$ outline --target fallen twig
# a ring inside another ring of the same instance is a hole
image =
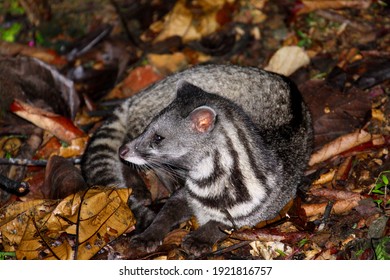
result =
[[[26,182],[18,182],[10,179],[0,174],[0,187],[6,191],[11,193],[24,194],[28,191],[29,187],[28,183]]]
[[[316,14],[328,20],[335,22],[341,23],[346,23],[353,28],[361,32],[372,32],[373,29],[372,26],[364,22],[359,22],[358,20],[354,19],[349,19],[344,16],[341,14],[328,10],[321,10],[316,10]]]
[[[10,159],[4,158],[0,158],[0,165],[11,165],[30,166],[46,166],[48,162],[48,160],[35,160],[16,158],[8,158]],[[68,160],[72,161],[73,164],[78,164],[81,162],[81,158],[69,158]]]

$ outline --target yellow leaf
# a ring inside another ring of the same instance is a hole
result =
[[[178,0],[173,9],[164,17],[163,22],[157,22],[152,26],[152,30],[156,31],[161,30],[154,42],[162,41],[173,36],[180,36],[184,42],[195,40],[199,40],[202,36],[206,36],[216,31],[220,27],[216,19],[217,12],[223,7],[227,0],[207,0],[197,1],[197,7],[200,7],[201,12],[193,13],[187,4],[187,0]]]
[[[269,71],[288,76],[292,74],[298,69],[309,64],[310,63],[310,59],[306,52],[301,48],[297,46],[285,46],[276,51],[276,52],[271,58],[268,64],[264,69]]]
[[[147,57],[149,62],[156,68],[157,68],[160,73],[169,74],[176,72],[185,68],[188,64],[187,58],[184,54],[180,52],[177,52],[173,54],[148,54]]]
[[[89,259],[108,243],[133,227],[135,222],[132,212],[127,206],[127,202],[131,189],[94,188],[68,196],[63,201],[45,200],[40,200],[25,202],[16,202],[0,210],[0,232],[3,237],[3,245],[6,251],[16,251],[17,259],[73,259],[77,253],[77,259]]]

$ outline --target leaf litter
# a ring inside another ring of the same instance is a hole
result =
[[[15,252],[18,259],[191,259],[181,248],[181,242],[186,234],[198,226],[194,218],[170,232],[155,253],[144,253],[129,248],[128,243],[136,222],[126,203],[132,189],[87,188],[77,166],[88,138],[117,103],[166,76],[195,64],[227,62],[266,68],[290,76],[298,85],[312,112],[316,146],[306,174],[306,182],[299,190],[299,195],[273,221],[263,221],[256,226],[226,233],[226,237],[213,246],[213,252],[200,258],[212,259],[389,259],[389,205],[387,172],[390,167],[388,151],[389,135],[389,21],[384,16],[390,7],[380,1],[232,1],[174,1],[168,6],[156,1],[128,6],[120,0],[115,0],[117,9],[98,0],[88,7],[93,13],[82,15],[75,13],[85,3],[53,3],[50,10],[52,18],[61,27],[54,36],[47,29],[48,18],[36,11],[26,11],[26,15],[38,31],[41,42],[22,30],[17,41],[0,41],[0,73],[7,73],[11,57],[18,55],[37,58],[59,71],[44,72],[47,67],[21,58],[16,65],[26,64],[26,72],[14,73],[11,80],[0,79],[0,96],[10,96],[0,115],[1,174],[16,181],[29,183],[29,193],[22,197],[0,189],[0,251]],[[46,96],[54,94],[44,85],[54,78],[57,82],[53,88],[72,85],[83,102],[82,107],[61,98],[45,104]],[[153,210],[158,211],[169,194],[153,173],[141,176],[151,192]],[[8,108],[20,96],[20,92],[27,93],[21,100],[27,121],[15,117]],[[28,69],[35,69],[45,74],[35,75],[31,90],[26,92]],[[72,22],[84,22],[83,28],[72,26]],[[61,52],[57,45],[69,41]],[[126,27],[121,20],[125,14],[128,19]],[[72,79],[57,78],[66,73]],[[45,162],[44,168],[32,163]],[[78,32],[70,36],[69,27]],[[19,156],[19,165],[11,165]],[[23,160],[29,160],[31,164],[20,164]],[[65,21],[76,16],[77,21]],[[144,16],[147,9],[152,16]],[[0,17],[0,23],[9,19]]]

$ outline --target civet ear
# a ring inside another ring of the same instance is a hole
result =
[[[200,106],[192,111],[189,115],[189,117],[191,124],[191,128],[196,131],[201,133],[205,133],[209,132],[214,128],[216,117],[216,113],[211,107],[205,106]]]

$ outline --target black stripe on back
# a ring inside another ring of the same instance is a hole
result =
[[[232,122],[234,127],[237,132],[239,140],[243,145],[246,153],[249,159],[250,166],[249,167],[259,183],[266,189],[266,192],[269,196],[273,189],[267,185],[267,181],[266,176],[263,169],[259,167],[258,162],[256,158],[258,151],[261,151],[261,149],[265,149],[262,145],[262,138],[258,129],[249,116],[244,113],[243,115],[240,114],[239,118],[242,118],[240,123],[244,125],[239,126],[237,122]],[[237,119],[234,113],[235,111],[232,109],[226,110],[226,114],[227,118],[232,120]],[[251,145],[258,145],[258,147],[252,148],[250,143],[254,143]]]
[[[267,185],[267,180],[266,175],[265,175],[263,170],[258,165],[255,156],[256,152],[251,149],[249,142],[245,137],[246,135],[242,128],[235,126],[237,130],[240,141],[244,146],[247,155],[248,155],[250,166],[250,168],[253,174],[255,174],[257,180],[266,190],[267,195],[271,194],[273,190],[270,186]],[[256,148],[260,149],[259,147]]]
[[[232,185],[227,187],[234,187],[235,203],[245,202],[251,199],[251,197],[246,186],[240,166],[239,160],[239,156],[237,152],[234,148],[234,146],[232,141],[227,135],[225,131],[224,134],[225,132],[226,143],[229,151],[233,159],[233,165],[230,176],[229,181],[230,181]],[[233,205],[229,205],[230,208]]]
[[[120,139],[125,137],[123,136],[125,136],[123,132],[118,130],[114,128],[106,127],[104,127],[96,132],[93,138],[94,139],[100,139],[102,138],[107,139],[118,138]]]
[[[116,156],[118,152],[115,148],[112,147],[107,144],[103,143],[95,145],[89,147],[88,149],[88,153],[90,156],[90,158],[96,158],[96,156],[101,155],[99,154],[106,155],[108,153],[112,153],[113,156]]]

